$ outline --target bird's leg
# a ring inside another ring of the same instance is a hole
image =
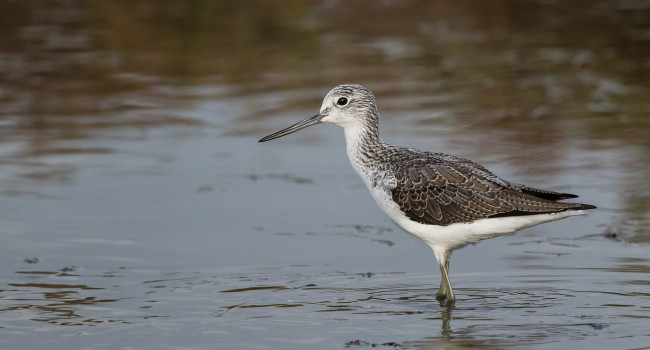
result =
[[[447,293],[446,287],[447,289],[447,287],[444,276],[443,267],[444,266],[440,265],[441,277],[440,286],[438,291],[436,294],[436,298],[438,301],[442,301],[446,299]]]
[[[447,260],[445,264],[445,265],[444,269],[441,269],[442,274],[442,278],[446,284],[446,288],[445,289],[447,302],[451,303],[455,302],[455,296],[452,289],[448,273],[449,269],[449,260]]]
[[[447,261],[440,264],[439,265],[441,273],[441,275],[440,286],[437,294],[437,298],[440,299],[445,299],[447,295],[448,291],[447,280],[446,282],[445,276],[445,272],[444,272],[447,267],[448,263],[448,259]]]
[[[442,265],[440,265],[441,276],[440,285],[440,286],[436,295],[436,299],[445,299],[447,294],[445,279],[444,278]]]
[[[446,300],[447,303],[453,304],[455,301],[455,296],[452,289],[448,273],[449,267],[449,261],[451,253],[443,254],[441,261],[439,263],[441,274],[441,281],[439,290],[436,295],[436,299],[441,302]]]

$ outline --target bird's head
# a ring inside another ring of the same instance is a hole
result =
[[[343,128],[355,128],[374,125],[377,125],[379,116],[378,115],[374,96],[371,91],[360,85],[356,84],[344,84],[334,88],[325,96],[319,112],[287,128],[262,138],[259,142],[263,142],[287,135],[312,125],[323,123],[329,123],[337,125]]]

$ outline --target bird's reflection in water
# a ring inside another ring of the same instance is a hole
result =
[[[452,317],[452,313],[454,309],[454,304],[449,304],[447,305],[441,305],[442,309],[441,315],[442,325],[442,329],[441,334],[446,337],[450,336],[452,332],[450,322]]]

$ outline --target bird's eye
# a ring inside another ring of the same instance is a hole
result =
[[[342,97],[337,100],[337,104],[341,106],[345,106],[348,102],[348,99],[344,97]]]

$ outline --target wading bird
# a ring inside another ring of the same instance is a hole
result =
[[[374,96],[368,89],[356,84],[346,84],[335,87],[325,97],[319,112],[287,128],[262,138],[259,142],[268,141],[319,123],[332,123],[343,128],[350,163],[366,185],[375,201],[384,213],[405,231],[419,238],[429,245],[434,253],[441,271],[441,282],[436,297],[441,303],[453,304],[455,300],[448,273],[450,256],[453,250],[464,246],[469,243],[510,233],[542,223],[582,214],[584,209],[594,209],[593,205],[558,201],[578,196],[535,188],[504,180],[476,162],[450,155],[425,151],[383,143],[380,139],[378,130],[379,116]]]

